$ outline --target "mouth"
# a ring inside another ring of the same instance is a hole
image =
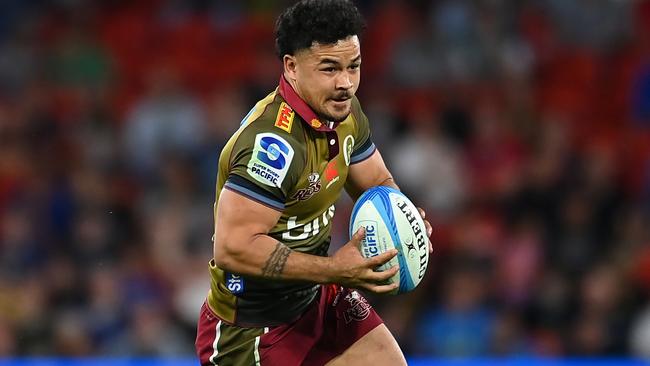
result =
[[[340,97],[338,98],[332,98],[331,101],[335,103],[334,104],[338,106],[342,106],[346,104],[345,103],[351,99],[351,97]]]

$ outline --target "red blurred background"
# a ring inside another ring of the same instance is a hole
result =
[[[434,255],[425,282],[412,294],[371,300],[408,355],[429,357],[650,355],[650,1],[582,0],[508,0],[372,1],[357,1],[369,24],[362,38],[363,68],[359,97],[371,122],[373,138],[405,193],[426,210],[434,228]],[[273,22],[281,10],[292,2],[171,0],[121,1],[5,0],[0,3],[0,355],[136,355],[175,356],[192,355],[195,320],[208,288],[207,262],[211,256],[212,212],[217,159],[222,146],[254,103],[275,87],[282,68],[274,53]],[[338,206],[333,243],[345,243],[351,201],[343,199]]]

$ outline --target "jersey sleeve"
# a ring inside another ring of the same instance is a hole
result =
[[[350,164],[360,163],[370,157],[375,152],[376,147],[371,138],[371,133],[368,118],[363,112],[356,97],[353,101],[352,108],[353,115],[357,123],[356,130],[355,142],[350,159]]]
[[[291,136],[270,132],[263,132],[246,129],[240,135],[234,145],[229,162],[229,173],[224,188],[234,191],[269,207],[280,211],[284,209],[287,196],[296,184],[304,166],[304,153],[296,141],[292,140]]]

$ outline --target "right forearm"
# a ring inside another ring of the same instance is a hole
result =
[[[317,283],[328,283],[333,282],[333,275],[332,264],[330,258],[307,254],[294,251],[282,243],[266,235],[257,235],[245,245],[234,248],[223,245],[215,246],[215,260],[220,268],[234,273],[275,280],[288,280],[307,281]]]

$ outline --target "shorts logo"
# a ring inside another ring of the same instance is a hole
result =
[[[301,201],[307,200],[315,194],[320,191],[321,187],[320,175],[317,173],[313,173],[308,176],[309,183],[308,187],[298,190],[296,194],[292,197],[299,200]]]
[[[347,166],[351,165],[350,164],[350,158],[354,147],[355,141],[353,136],[349,135],[344,139],[343,150],[343,152],[346,165]]]
[[[295,113],[287,103],[282,102],[280,106],[276,120],[274,126],[279,128],[289,133],[290,133],[295,114]]]
[[[349,308],[347,308],[343,314],[346,324],[355,321],[362,321],[368,318],[370,314],[371,307],[365,298],[364,298],[356,291],[352,291],[344,298],[349,304]]]
[[[280,187],[287,173],[294,154],[294,151],[287,141],[272,133],[261,133],[256,136],[253,153],[248,165],[247,171],[249,175],[259,182],[269,186]]]
[[[226,286],[229,291],[233,294],[240,294],[244,292],[244,280],[241,276],[230,273],[226,273]]]

